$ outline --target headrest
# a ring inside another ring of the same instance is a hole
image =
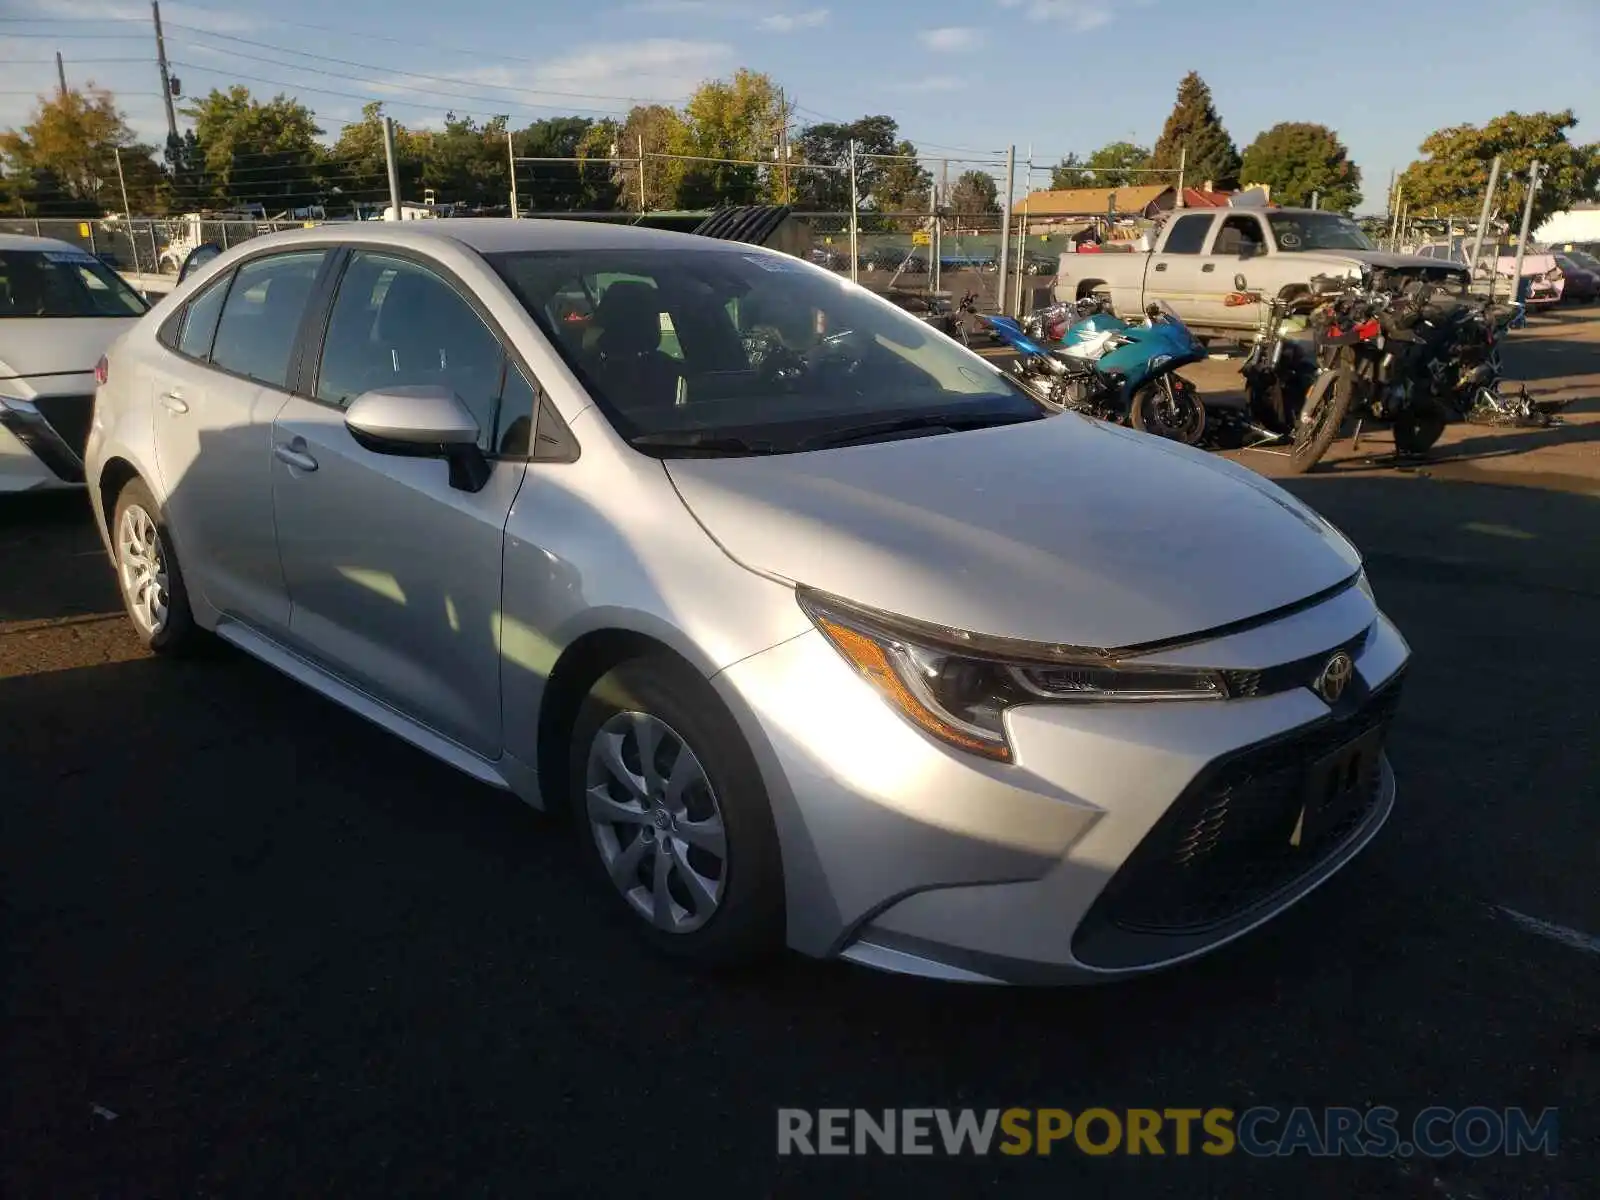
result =
[[[658,349],[661,338],[660,314],[662,310],[657,289],[651,284],[634,281],[620,281],[609,285],[596,308],[594,323],[602,329],[597,344],[602,354],[613,355],[641,354]]]

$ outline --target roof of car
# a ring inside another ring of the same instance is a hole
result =
[[[449,218],[426,220],[375,222],[336,222],[264,236],[274,242],[379,242],[395,245],[414,244],[422,247],[448,238],[482,253],[553,250],[657,248],[727,248],[727,243],[694,235],[605,222],[574,220],[486,218]],[[252,239],[251,244],[260,244],[262,239]]]
[[[58,239],[0,233],[0,251],[27,251],[64,250],[85,253],[81,247]]]

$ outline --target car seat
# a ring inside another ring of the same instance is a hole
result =
[[[600,330],[593,347],[598,355],[598,370],[611,400],[623,409],[651,409],[671,406],[676,401],[680,377],[680,363],[660,350],[662,307],[657,289],[651,284],[637,281],[618,281],[607,287],[595,311],[594,323]]]

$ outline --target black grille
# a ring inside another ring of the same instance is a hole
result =
[[[94,395],[52,396],[38,397],[33,400],[35,407],[72,451],[81,459],[84,453],[91,423]]]
[[[1200,775],[1160,819],[1111,880],[1084,919],[1075,938],[1075,951],[1085,963],[1107,966],[1132,965],[1129,958],[1151,960],[1185,952],[1170,945],[1173,940],[1211,943],[1324,864],[1371,815],[1380,795],[1382,742],[1400,698],[1398,677],[1346,713],[1218,760]],[[1359,742],[1364,752],[1348,765],[1351,773],[1335,801],[1308,820],[1306,813],[1307,786],[1313,767]]]

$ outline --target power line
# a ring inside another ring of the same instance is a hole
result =
[[[214,33],[190,26],[169,22],[167,27],[289,55],[412,78],[502,90],[568,98],[609,100],[630,103],[679,103],[681,99],[570,92],[544,87],[525,87],[467,80],[458,77],[408,71],[380,64],[365,63],[301,50],[226,34]],[[236,51],[190,42],[190,46],[229,53],[239,57],[308,72],[346,77],[340,73],[325,71],[300,64],[256,57]]]
[[[418,108],[437,112],[440,106],[435,102],[427,103],[405,100],[399,97],[355,93],[313,86],[299,82],[290,82],[189,62],[171,60],[173,66],[239,80],[246,80],[292,91],[302,91],[397,106]],[[472,101],[485,106],[495,115],[507,114],[511,110],[526,112],[531,110],[552,111],[563,113],[597,113],[610,116],[620,116],[626,113],[613,110],[556,105],[544,105],[492,97],[443,94],[445,98]],[[424,89],[410,89],[421,93]]]

